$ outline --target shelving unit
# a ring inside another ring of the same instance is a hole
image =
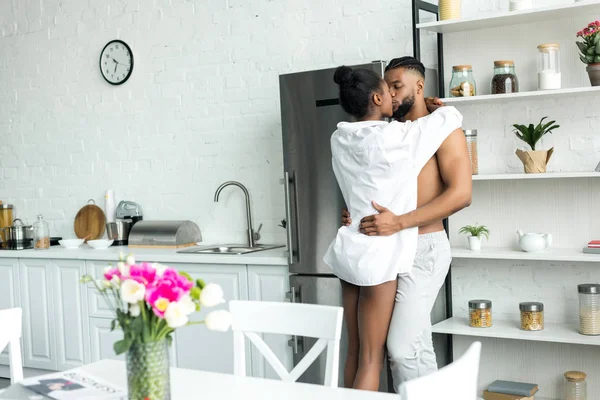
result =
[[[453,317],[434,325],[431,330],[435,333],[442,333],[456,335],[479,337],[523,340],[530,341],[576,344],[600,346],[600,337],[581,335],[577,330],[577,326],[573,324],[550,324],[546,323],[543,331],[524,331],[519,328],[520,322],[493,319],[493,326],[488,328],[473,328],[468,325],[468,318],[463,318]]]
[[[473,175],[472,180],[475,181],[484,181],[507,180],[525,180],[548,179],[567,179],[590,178],[600,178],[600,172],[590,171],[592,172],[583,171],[581,172],[550,172],[538,174],[515,173],[497,174],[489,174]]]
[[[475,104],[508,101],[518,99],[545,98],[555,98],[574,94],[581,95],[591,95],[600,93],[600,87],[594,87],[571,88],[552,90],[545,90],[513,93],[489,95],[481,95],[466,97],[457,97],[443,98],[442,101],[446,104],[454,105],[455,104]]]
[[[498,30],[499,34],[489,28],[512,27],[518,25],[541,23],[545,30],[551,31],[547,22],[577,18],[593,21],[600,13],[600,0],[591,0],[514,12],[482,13],[477,17],[454,20],[420,23],[420,13],[436,13],[438,8],[423,0],[413,0],[413,33],[414,56],[420,59],[420,32],[437,32],[438,58],[438,74],[439,96],[443,97],[448,89],[443,68],[453,64],[444,65],[443,40],[460,40],[457,51],[464,51],[466,56],[459,53],[465,63],[479,62],[482,57],[478,52],[474,62],[468,55],[468,41],[472,40],[479,45],[484,41],[491,43],[498,39],[498,53],[509,57],[508,42],[502,42],[502,33],[509,30]],[[546,324],[545,329],[539,332],[520,331],[518,320],[494,320],[494,327],[481,329],[468,327],[468,319],[452,316],[453,290],[457,299],[465,300],[465,292],[486,294],[485,279],[497,279],[496,272],[475,277],[476,281],[485,285],[474,287],[452,287],[452,267],[446,280],[446,319],[432,326],[434,333],[447,335],[449,346],[462,350],[470,340],[460,340],[456,337],[474,337],[496,339],[501,342],[490,342],[496,357],[513,357],[504,361],[508,363],[517,361],[513,358],[520,357],[520,345],[511,345],[501,341],[508,340],[600,346],[600,337],[579,335],[576,324]],[[538,262],[554,276],[563,272],[553,264],[566,263],[580,263],[588,266],[589,275],[585,278],[595,282],[598,277],[595,268],[600,261],[600,255],[583,253],[584,242],[579,248],[553,248],[537,253],[528,253],[515,248],[496,248],[484,247],[477,253],[465,248],[452,247],[453,260],[482,260],[464,264],[470,267],[480,266],[494,268],[494,263],[485,260],[508,260]],[[562,89],[443,99],[444,103],[458,107],[466,106],[475,107],[482,105],[485,111],[511,104],[515,109],[522,105],[527,106],[535,101],[587,96],[591,97],[600,95],[600,87],[574,87]],[[559,179],[564,181],[566,187],[574,190],[568,180],[579,179],[577,186],[589,187],[591,179],[600,178],[600,172],[590,171],[573,171],[569,172],[551,172],[543,174],[508,173],[474,175],[472,179],[476,182]],[[546,380],[543,391],[548,390],[547,395],[557,396],[552,384],[557,369],[552,360],[548,365],[549,375],[543,375],[546,365],[540,365],[535,380]],[[491,196],[498,191],[479,185],[482,191]],[[468,35],[444,35],[450,33],[479,31]],[[546,196],[566,203],[566,198],[553,195]],[[459,278],[464,280],[468,272],[461,269]],[[494,47],[489,49],[491,58],[496,56]],[[550,35],[554,41],[560,41],[559,35]],[[502,370],[505,374],[511,375],[510,368]],[[494,365],[495,361],[488,360],[488,366]],[[520,369],[517,375],[521,376],[525,371]],[[546,297],[550,292],[539,291]],[[474,46],[480,53],[482,46]],[[493,374],[489,374],[484,378],[491,379]],[[571,363],[579,361],[573,359],[567,359]],[[517,44],[516,55],[521,50]],[[518,318],[518,313],[508,318]],[[569,39],[574,41],[575,32]],[[581,350],[573,349],[578,355]],[[543,400],[536,394],[535,399]],[[469,108],[469,112],[479,110]],[[599,351],[595,348],[589,351]]]
[[[480,18],[467,18],[459,20],[452,20],[418,24],[416,25],[417,29],[443,34],[448,33],[463,32],[496,27],[509,26],[527,23],[541,22],[584,15],[589,15],[595,13],[600,12],[600,1],[594,0],[580,2],[558,6],[531,9],[522,11],[507,12]]]
[[[553,248],[540,252],[530,253],[519,250],[507,248],[489,248],[483,247],[481,251],[472,251],[466,248],[452,247],[452,257],[455,259],[479,259],[502,260],[546,261],[569,262],[600,262],[600,254],[588,254],[582,252],[582,248],[576,249],[561,249]]]

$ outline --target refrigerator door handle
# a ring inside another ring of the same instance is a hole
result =
[[[292,334],[292,338],[288,342],[288,346],[293,348],[293,354],[298,354],[299,350],[303,352],[304,350],[304,345],[303,338]],[[301,303],[300,292],[300,287],[297,291],[294,286],[290,286],[290,291],[286,293],[286,299],[290,300],[291,303],[296,303],[297,297]]]
[[[285,202],[285,210],[287,222],[286,227],[288,254],[288,264],[291,265],[293,264],[293,243],[292,232],[291,209],[291,202],[289,190],[290,183],[289,174],[286,170],[284,178]]]

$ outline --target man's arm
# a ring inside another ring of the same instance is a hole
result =
[[[406,214],[397,216],[386,208],[373,203],[379,214],[366,217],[361,220],[360,231],[370,236],[387,236],[408,228],[423,226],[445,218],[470,205],[472,189],[472,171],[465,138],[463,131],[459,128],[452,132],[439,148],[436,154],[441,176],[446,186],[444,192],[430,202]]]

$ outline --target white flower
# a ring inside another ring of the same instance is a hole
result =
[[[144,299],[145,292],[145,288],[142,284],[130,279],[128,279],[123,282],[120,289],[120,293],[122,300],[130,304],[135,304]]]
[[[112,287],[110,286],[112,286],[110,281],[104,280],[103,283],[104,288],[108,289]]]
[[[225,332],[229,329],[232,321],[232,317],[229,311],[223,310],[219,310],[208,313],[205,319],[205,324],[209,330]]]
[[[120,285],[120,278],[116,275],[114,275],[111,280],[110,282],[111,282],[113,288],[118,289]]]
[[[177,328],[185,325],[188,323],[189,319],[185,312],[186,305],[181,302],[171,302],[167,307],[164,316],[168,326],[171,328]]]
[[[128,277],[130,274],[130,266],[123,262],[119,262],[117,265],[117,267],[120,273],[123,277]]]
[[[126,257],[125,264],[130,265],[134,265],[135,263],[135,258],[131,255],[129,255]]]
[[[157,263],[153,263],[152,266],[156,271],[156,275],[158,276],[162,276],[168,267],[162,264]]]
[[[207,307],[212,307],[225,302],[224,295],[222,288],[217,284],[210,283],[203,288],[200,295],[200,302],[202,306]]]
[[[186,315],[188,315],[192,313],[196,310],[196,305],[193,301],[191,297],[188,295],[186,295],[181,298],[179,302],[181,303],[183,311]]]
[[[137,303],[135,304],[131,304],[129,308],[129,313],[130,313],[132,317],[136,317],[140,315],[141,309],[139,304]]]

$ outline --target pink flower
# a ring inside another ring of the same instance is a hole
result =
[[[161,277],[155,280],[153,285],[148,287],[145,298],[148,303],[152,308],[154,313],[160,318],[164,318],[165,311],[171,302],[178,302],[184,295],[188,295],[194,284],[184,277],[178,274],[177,271],[171,268],[167,268]]]
[[[120,279],[121,279],[121,275],[118,269],[119,268],[111,268],[107,270],[106,270],[104,274],[104,278],[109,281],[111,281],[112,280],[114,276],[116,276]]]
[[[156,275],[156,271],[154,267],[149,263],[142,263],[140,264],[135,264],[130,266],[130,279],[134,280],[146,286],[147,287],[153,285],[155,282]]]

